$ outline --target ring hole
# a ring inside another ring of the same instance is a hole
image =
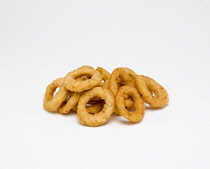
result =
[[[135,112],[136,110],[135,106],[130,107],[132,108],[128,108],[130,112]]]
[[[134,103],[133,106],[131,107],[125,107],[128,111],[133,112],[137,111],[136,110],[135,105],[134,107]],[[131,99],[131,101],[135,102],[134,101],[131,95],[127,94],[125,95],[124,96],[124,100],[127,99]]]
[[[124,95],[124,99],[133,98],[128,95]]]
[[[157,97],[154,92],[151,92],[151,94],[153,98],[157,98]]]
[[[103,99],[99,97],[96,99],[100,99],[101,100],[94,101],[90,101],[86,104],[86,108],[88,112],[88,113],[93,114],[98,113],[102,110],[103,110],[104,105],[105,103],[104,99]]]
[[[79,75],[81,76],[77,76],[75,79],[76,82],[79,82],[91,79],[91,76],[85,75]]]
[[[93,103],[88,103],[87,102],[86,107],[92,107],[93,105]]]
[[[130,108],[134,105],[134,101],[132,97],[130,95],[126,94],[125,96],[124,94],[124,102],[125,108]]]
[[[80,78],[84,80],[88,80],[91,79],[91,76],[87,75],[82,75]]]
[[[60,88],[58,87],[57,87],[54,92],[53,95],[53,97],[58,93]]]
[[[129,99],[133,101],[134,101],[131,95],[127,94],[124,94],[124,99]]]
[[[74,92],[69,92],[67,98],[66,97],[66,102],[68,102],[68,100],[72,97],[73,93]]]
[[[77,76],[73,79],[77,80],[79,79],[82,80],[80,79],[84,80],[88,80],[92,78],[92,75],[90,74],[81,74]]]

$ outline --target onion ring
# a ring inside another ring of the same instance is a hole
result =
[[[81,92],[92,88],[96,86],[100,83],[102,79],[102,75],[98,71],[93,68],[89,66],[83,66],[79,68],[72,71],[68,73],[67,74],[64,79],[64,85],[68,90],[77,92]],[[76,81],[76,78],[83,76],[83,75],[87,75],[91,77],[90,79],[82,81]]]
[[[145,107],[144,102],[140,96],[136,88],[128,86],[122,86],[119,90],[116,97],[116,106],[118,110],[120,115],[121,115],[127,119],[133,122],[139,122],[143,119],[144,115],[144,113]],[[127,95],[131,96],[134,101],[134,107],[137,109],[133,112],[128,111],[123,103],[124,103],[124,99],[125,95]]]
[[[140,75],[136,76],[135,75],[135,80],[137,88],[140,94],[144,101],[150,105],[151,107],[160,108],[166,106],[166,105],[169,101],[169,99],[167,91],[164,87],[159,84],[153,79],[146,76]],[[157,96],[154,96],[150,93],[152,92]]]
[[[59,78],[55,80],[47,86],[46,91],[44,96],[43,105],[44,109],[48,110],[49,111],[56,111],[61,105],[65,100],[66,99],[68,95],[68,91],[63,85],[64,78],[63,80],[63,78]],[[58,92],[53,96],[55,91],[58,86],[60,88]]]
[[[89,126],[99,126],[107,122],[113,112],[115,105],[115,100],[113,95],[110,90],[107,89],[102,87],[96,87],[92,89],[83,93],[80,98],[78,105],[77,113],[80,121],[83,124]],[[93,114],[88,113],[87,108],[86,110],[86,105],[91,98],[93,97],[96,96],[101,97],[101,99],[104,99],[105,103],[103,108],[100,112]]]
[[[123,68],[115,68],[110,77],[109,84],[109,88],[112,92],[114,95],[115,96],[117,95],[118,89],[119,88],[117,80],[118,78],[122,80],[123,85],[127,85],[133,87],[134,87],[134,82],[130,76],[128,74]]]
[[[110,77],[109,84],[109,88],[116,97],[116,95],[119,89],[120,88],[124,85],[127,85],[133,87],[135,86],[135,82],[133,80],[129,75],[127,72],[128,72],[128,69],[123,67],[121,67],[114,69],[114,70],[111,75]],[[133,100],[127,97],[124,102],[125,106],[128,107],[132,107],[133,105]],[[115,111],[115,113],[119,115],[118,111]]]
[[[153,79],[149,77],[141,75],[137,75],[133,70],[129,68],[123,67],[123,68],[135,82],[136,83],[135,86],[138,90],[144,101],[150,105],[152,107],[160,108],[165,106],[169,101],[168,94],[166,90],[159,84]],[[153,94],[153,92],[156,96],[154,98]]]

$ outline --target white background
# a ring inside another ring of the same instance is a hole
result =
[[[1,108],[0,117],[0,169],[35,169],[90,168],[94,169],[98,168],[163,169],[205,169],[210,168],[210,82],[209,78],[210,68],[210,0],[162,0],[158,1],[152,0],[99,0],[77,1],[33,0],[23,1],[0,0],[0,73],[1,81],[0,104]],[[168,90],[170,98],[170,102],[166,108],[155,110],[147,108],[145,112],[145,119],[140,123],[131,123],[122,117],[113,115],[109,121],[103,126],[94,128],[81,125],[75,113],[64,115],[49,113],[41,107],[46,86],[58,77],[63,77],[68,72],[83,65],[89,65],[94,67],[101,66],[111,72],[114,68],[122,66],[131,68],[139,74],[147,75],[153,78]]]

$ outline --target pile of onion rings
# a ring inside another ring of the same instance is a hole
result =
[[[169,101],[168,93],[164,87],[151,78],[143,75],[139,75],[131,69],[124,67],[119,67],[113,70],[111,74],[100,66],[96,69],[90,66],[84,66],[67,73],[65,77],[56,79],[46,87],[43,104],[44,109],[51,112],[58,112],[61,114],[65,114],[76,111],[81,124],[93,127],[102,125],[108,121],[113,112],[133,122],[140,122],[144,117],[146,103],[147,104],[154,108],[161,108],[166,106]],[[56,91],[57,87],[60,90]],[[135,111],[131,110],[135,109]]]

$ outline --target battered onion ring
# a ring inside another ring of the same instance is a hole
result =
[[[115,68],[110,77],[109,84],[109,88],[112,92],[114,95],[115,96],[117,95],[118,89],[118,87],[119,89],[117,80],[118,78],[122,80],[123,85],[127,85],[133,87],[134,87],[134,82],[130,76],[128,74],[123,68]]]
[[[119,90],[116,97],[116,105],[118,110],[120,114],[121,115],[127,119],[133,122],[139,122],[143,119],[144,115],[144,113],[145,107],[144,102],[140,96],[136,88],[128,86],[122,86]],[[131,96],[134,101],[134,107],[137,109],[133,112],[128,111],[123,103],[124,101],[124,96],[127,95]]]
[[[68,99],[67,103],[58,108],[58,112],[62,114],[64,114],[69,113],[72,108],[77,105],[77,104],[82,93],[82,92],[77,93],[79,92],[74,92],[72,96]]]
[[[43,105],[44,109],[48,110],[49,111],[56,111],[66,99],[68,96],[68,91],[63,85],[64,78],[63,80],[63,78],[59,78],[55,80],[52,83],[47,86],[46,91],[44,96]],[[54,95],[56,96],[53,96],[55,91],[57,87],[60,87],[59,91]]]
[[[145,102],[147,103],[152,107],[160,108],[166,106],[166,105],[169,101],[168,93],[167,92],[165,88],[159,84],[154,80],[153,79],[146,76],[140,75],[134,77],[135,79],[136,85],[139,92]],[[152,92],[157,96],[154,96],[150,93]]]
[[[81,92],[92,88],[96,86],[100,83],[102,79],[102,75],[98,71],[93,68],[89,66],[83,66],[79,68],[74,70],[71,72],[67,73],[67,74],[64,79],[64,85],[68,90],[77,92]],[[86,75],[91,77],[90,79],[83,81],[77,81],[74,79],[84,75]]]
[[[113,95],[110,90],[100,87],[96,87],[92,89],[83,93],[80,98],[78,105],[78,109],[77,112],[80,122],[85,125],[94,127],[95,126],[99,126],[105,123],[110,117],[113,112],[115,105],[115,100]],[[98,113],[92,114],[88,113],[87,108],[86,110],[86,105],[91,98],[93,97],[96,96],[101,97],[105,102],[103,109]]]
[[[109,84],[109,88],[116,97],[116,95],[118,91],[120,87],[121,89],[121,86],[126,85],[133,87],[135,86],[135,80],[134,82],[132,78],[131,78],[127,72],[127,68],[126,70],[124,67],[120,67],[115,69],[114,70],[111,75],[110,77]],[[124,102],[126,107],[131,107],[133,106],[133,102],[132,99],[131,99],[127,97]],[[116,110],[115,113],[119,115],[119,114]]]

